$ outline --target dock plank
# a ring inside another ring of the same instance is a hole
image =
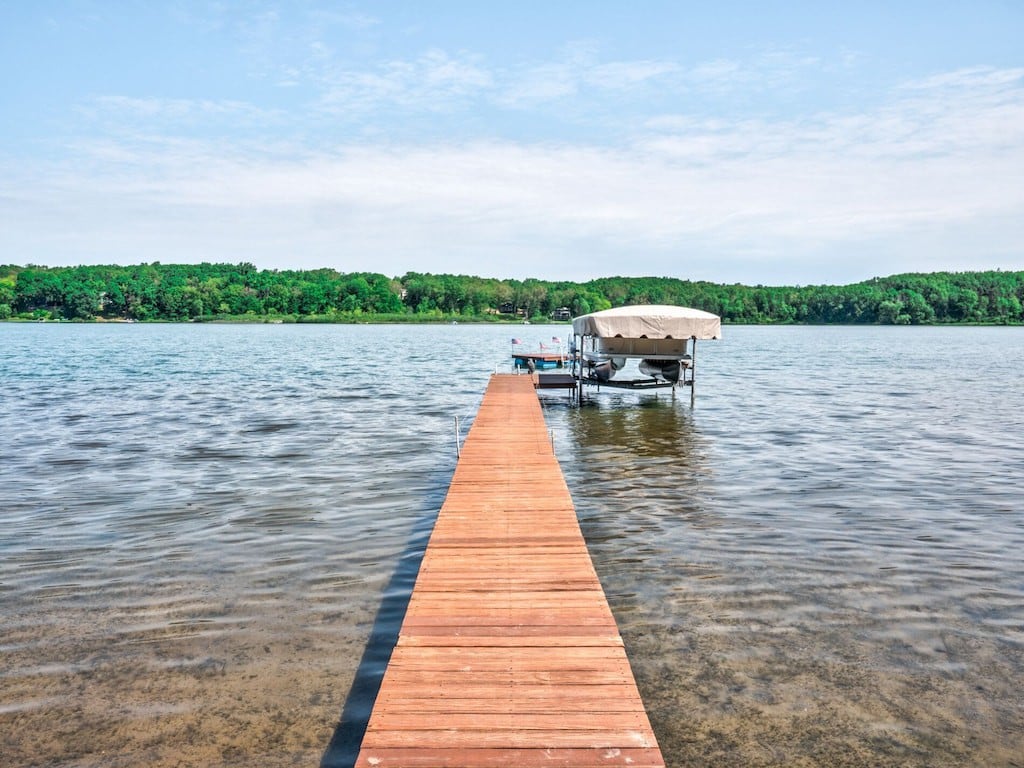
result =
[[[422,562],[398,639],[382,681],[356,764],[357,768],[529,768],[542,765],[569,768],[628,765],[637,768],[665,768],[662,757],[634,681],[623,644],[580,531],[572,501],[556,459],[530,376],[494,375],[467,438]]]

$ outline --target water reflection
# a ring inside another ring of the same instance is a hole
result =
[[[697,425],[696,416],[688,401],[667,393],[655,395],[647,393],[636,395],[615,395],[593,399],[583,406],[564,412],[563,425],[571,439],[571,456],[562,462],[564,472],[571,481],[577,505],[583,502],[582,521],[595,523],[586,512],[589,499],[606,500],[618,508],[628,506],[628,513],[670,519],[685,518],[698,525],[707,525],[705,496],[713,470],[708,458],[708,443]]]
[[[577,447],[582,450],[605,448],[646,457],[685,461],[691,459],[694,436],[693,411],[681,396],[673,396],[667,393],[655,394],[648,393],[629,395],[602,393],[600,397],[594,397],[586,401],[583,407],[571,410],[567,417],[567,426]]]

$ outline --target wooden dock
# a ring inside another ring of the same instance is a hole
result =
[[[466,442],[426,551],[392,658],[387,667],[356,764],[357,768],[443,768],[565,766],[631,766],[635,768],[665,768],[663,760],[641,700],[620,637],[581,534],[570,495],[555,457],[531,376],[494,375]]]

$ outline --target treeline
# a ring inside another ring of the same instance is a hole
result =
[[[374,273],[340,273],[334,270],[260,270],[249,264],[209,264],[169,265],[156,263],[133,266],[24,267],[0,265],[0,319],[134,320],[195,321],[224,319],[317,321],[402,320],[557,320],[628,304],[677,304],[711,311],[731,323],[856,323],[879,324],[985,323],[1024,324],[1024,272],[997,271],[895,275],[842,286],[763,286],[727,285],[670,278],[602,278],[583,283],[492,279],[460,275],[408,273],[397,279]]]

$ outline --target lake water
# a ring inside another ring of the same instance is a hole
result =
[[[346,765],[351,756],[429,532],[455,466],[455,416],[466,432],[492,371],[507,370],[511,335],[532,343],[567,334],[567,326],[0,325],[0,764],[21,766]],[[544,412],[594,560],[618,622],[668,765],[1024,766],[1024,330],[996,328],[726,327],[724,340],[699,344],[697,396],[605,391],[578,409],[561,393],[543,394]]]

